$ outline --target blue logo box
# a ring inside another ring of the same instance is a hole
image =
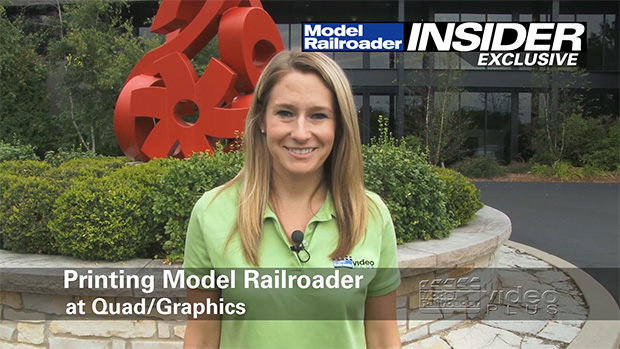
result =
[[[404,28],[404,23],[302,23],[302,51],[405,51]]]

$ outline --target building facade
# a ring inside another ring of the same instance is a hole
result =
[[[469,121],[466,134],[465,149],[460,156],[492,154],[505,162],[525,157],[527,150],[522,139],[537,118],[546,116],[545,109],[550,100],[548,81],[541,80],[540,71],[531,67],[476,67],[477,55],[446,53],[427,55],[421,53],[381,52],[332,52],[328,54],[344,68],[352,84],[359,116],[363,141],[367,142],[378,133],[378,120],[381,115],[387,121],[390,129],[397,137],[407,136],[419,125],[415,121],[430,106],[437,105]],[[541,1],[504,1],[498,0],[476,1],[361,0],[351,1],[279,0],[262,0],[263,6],[277,24],[287,49],[294,49],[301,46],[301,23],[306,22],[581,22],[587,23],[587,44],[586,63],[582,64],[588,74],[565,73],[571,80],[570,88],[584,101],[582,115],[586,117],[606,115],[617,118],[619,114],[619,69],[618,22],[620,1],[605,1],[545,0]],[[133,0],[131,4],[132,15],[139,26],[155,15],[158,7],[158,0]],[[38,2],[52,0],[15,0],[16,4]],[[148,33],[149,27],[137,28],[137,35]],[[449,90],[451,96],[448,100],[443,93]]]

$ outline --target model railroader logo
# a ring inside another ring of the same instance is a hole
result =
[[[508,22],[494,23],[488,22],[484,23],[470,22],[410,23],[303,23],[302,51],[391,51],[424,52],[478,52],[477,66],[577,66],[580,53],[585,52],[585,39],[586,23],[514,23]]]

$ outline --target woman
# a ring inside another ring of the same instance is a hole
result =
[[[347,263],[349,267],[362,266],[375,268],[361,287],[345,291],[346,300],[333,300],[329,297],[305,301],[293,308],[297,320],[318,320],[321,306],[333,313],[361,310],[362,315],[358,318],[343,315],[329,318],[340,321],[261,321],[223,320],[218,316],[208,316],[188,321],[185,339],[185,347],[365,347],[400,347],[395,310],[396,289],[400,282],[397,266],[396,247],[393,225],[387,208],[376,194],[365,191],[358,122],[349,82],[337,64],[321,53],[285,52],[276,55],[265,68],[256,87],[244,134],[245,164],[239,174],[225,186],[211,190],[200,199],[193,210],[187,234],[184,268],[189,273],[196,268],[280,268],[333,270]],[[204,303],[207,298],[214,300],[235,298],[232,289],[212,290],[188,289],[188,301]],[[278,295],[266,303],[273,309],[284,307]],[[305,234],[303,245],[291,235],[298,230]],[[294,252],[291,246],[304,246],[305,250]]]

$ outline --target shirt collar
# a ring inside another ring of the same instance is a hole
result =
[[[328,221],[336,217],[333,200],[332,196],[330,191],[327,191],[325,201],[317,213],[310,221],[311,223],[316,221],[321,222]],[[277,220],[277,217],[275,213],[270,204],[268,204],[265,210],[264,216],[264,220],[271,218]]]

